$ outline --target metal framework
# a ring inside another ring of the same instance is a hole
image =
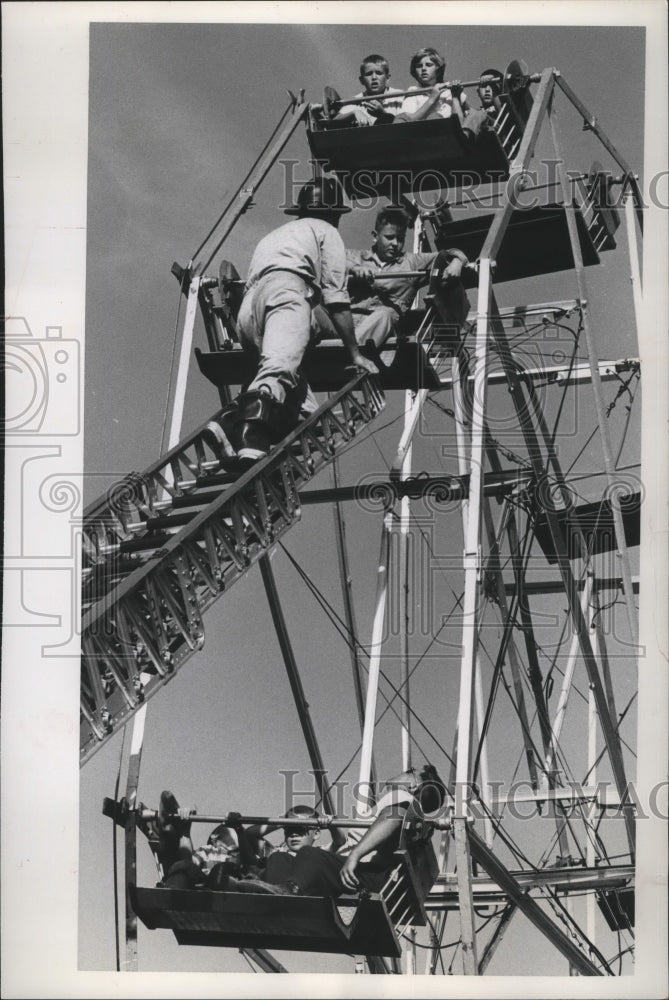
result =
[[[85,517],[82,697],[82,760],[86,760],[204,642],[203,611],[258,559],[312,763],[326,808],[332,812],[322,761],[266,553],[300,515],[300,504],[334,503],[338,561],[362,739],[359,779],[374,780],[373,755],[393,532],[402,532],[400,577],[408,587],[406,541],[413,502],[430,497],[458,503],[463,533],[459,698],[450,783],[449,821],[441,837],[440,872],[426,907],[433,912],[426,972],[437,972],[448,912],[458,912],[459,972],[483,974],[516,913],[522,913],[579,975],[609,975],[612,968],[595,944],[592,907],[585,932],[575,915],[570,893],[614,893],[634,886],[635,815],[620,725],[625,714],[617,711],[597,595],[612,590],[624,596],[631,658],[636,654],[636,593],[602,385],[639,375],[638,359],[599,360],[590,317],[581,243],[553,105],[558,86],[623,171],[630,255],[637,255],[631,196],[641,225],[640,192],[636,177],[555,68],[538,74],[533,106],[521,137],[503,134],[511,181],[520,180],[528,169],[543,123],[548,122],[555,149],[577,288],[577,299],[499,310],[495,295],[495,264],[514,210],[513,182],[504,186],[478,261],[476,308],[470,319],[470,339],[439,336],[443,305],[435,291],[418,337],[439,375],[440,393],[452,392],[459,475],[411,476],[412,441],[432,396],[424,389],[406,395],[404,427],[388,480],[342,486],[335,457],[379,411],[384,402],[370,379],[359,376],[326,403],[259,466],[235,482],[223,468],[214,418],[139,477],[129,477],[110,497],[90,508]],[[569,495],[569,473],[563,471],[537,386],[564,391],[579,384],[591,386],[613,521],[616,574],[604,574]],[[555,829],[556,865],[527,859],[504,829],[503,816],[509,802],[492,790],[491,747],[495,698],[504,687],[517,716],[520,753],[528,774],[528,802],[541,809]],[[376,596],[365,692],[350,580],[341,502],[374,496],[383,512]],[[514,355],[513,324],[563,323],[576,322],[587,349],[588,364],[521,365]],[[590,696],[591,741],[585,787],[569,788],[559,741],[578,662],[584,664]],[[560,593],[568,604],[565,625],[572,637],[557,706],[552,717],[547,676],[542,669],[537,600]],[[539,515],[545,519],[559,575],[539,580],[528,571],[528,543]],[[403,607],[401,759],[410,766],[413,723],[409,696],[410,656],[407,606]],[[515,418],[512,447],[494,439],[488,400],[494,386],[506,387]],[[599,853],[601,818],[613,808],[624,819],[624,864]],[[203,306],[210,347],[226,335],[203,290],[206,283],[191,270],[189,299]],[[605,753],[616,787],[615,800],[603,801],[595,785],[595,769]],[[596,249],[603,247],[604,229],[591,200],[580,203]],[[497,649],[487,670],[483,631],[492,610],[501,633]],[[302,492],[303,487],[326,463],[332,463],[332,487]],[[229,207],[217,250],[250,201],[245,188],[243,207]],[[407,933],[406,972],[417,972],[416,932]],[[254,959],[265,971],[286,971],[260,951]],[[288,135],[306,112],[301,100],[294,104]],[[641,297],[638,261],[631,260],[636,305]],[[581,864],[570,855],[580,838],[588,845]],[[185,340],[190,344],[195,308],[187,310]],[[370,972],[390,972],[383,960],[367,960]],[[579,543],[576,557],[568,546],[567,527]],[[491,907],[485,930],[480,926],[481,905]],[[605,747],[597,757],[596,723]],[[270,164],[264,160],[250,191]],[[503,468],[500,454],[516,464]],[[496,524],[492,500],[501,508]]]

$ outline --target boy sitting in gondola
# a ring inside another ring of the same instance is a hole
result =
[[[504,77],[500,71],[495,69],[486,69],[481,73],[477,90],[480,103],[480,109],[466,109],[463,121],[463,128],[469,131],[472,135],[476,136],[486,129],[490,129],[500,110],[499,94],[501,94]]]
[[[397,88],[389,87],[387,82],[390,76],[389,61],[379,54],[370,54],[361,62],[359,79],[364,91],[354,96],[358,98],[369,97],[370,99],[362,104],[344,105],[336,115],[335,120],[349,120],[351,124],[366,125],[391,123],[402,106],[402,99],[398,98],[381,101],[377,99],[382,95],[401,93]]]
[[[457,249],[436,252],[418,253],[404,252],[404,245],[409,218],[401,207],[390,206],[381,210],[376,217],[371,250],[346,250],[346,259],[349,282],[348,286],[356,339],[361,347],[371,340],[379,349],[390,336],[397,333],[402,316],[409,310],[418,290],[428,283],[430,269],[437,260],[445,264],[442,279],[462,301],[463,321],[466,316],[468,304],[458,282],[462,269],[468,262],[466,255]]]

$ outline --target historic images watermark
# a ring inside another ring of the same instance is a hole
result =
[[[24,316],[10,316],[5,319],[5,344],[4,367],[6,375],[8,408],[2,424],[4,432],[8,437],[41,435],[71,436],[80,432],[80,391],[79,344],[77,340],[64,338],[60,326],[47,326],[43,338],[34,335]]]
[[[533,168],[513,172],[464,170],[459,171],[456,178],[432,168],[424,170],[373,170],[337,171],[337,175],[347,194],[363,210],[380,207],[382,200],[400,204],[409,193],[417,209],[422,212],[434,211],[448,202],[449,191],[457,192],[457,207],[470,208],[480,205],[483,197],[487,210],[492,211],[509,201],[514,209],[529,210],[555,203],[556,192],[561,190],[559,169],[562,161],[554,158],[544,158]],[[589,190],[590,175],[569,168],[566,172],[569,197],[590,196],[594,209],[621,209],[628,191],[627,177],[602,170],[601,181]],[[328,171],[328,161],[312,160],[310,176],[303,176],[304,166],[302,160],[285,158],[279,161],[282,172],[282,202],[276,207],[283,209],[294,206],[298,190],[318,171]],[[645,209],[651,206],[669,210],[669,171],[661,171],[650,178],[647,187],[647,202],[637,188],[638,208]]]
[[[628,782],[621,793],[611,781],[598,780],[593,786],[566,779],[557,789],[536,790],[528,780],[490,781],[484,790],[478,785],[469,782],[455,783],[452,790],[446,789],[444,803],[430,818],[446,818],[468,814],[477,820],[503,812],[508,819],[529,820],[549,814],[548,804],[556,801],[562,814],[568,816],[581,816],[584,809],[594,807],[606,812],[607,818],[621,818],[625,809],[632,807],[636,819],[645,820],[650,818],[669,819],[669,780],[659,782],[641,796],[634,782]],[[282,785],[282,799],[284,812],[298,804],[306,805],[316,810],[322,809],[320,793],[316,776],[327,785],[334,808],[334,815],[340,819],[356,819],[368,815],[383,792],[393,787],[393,779],[375,782],[338,779],[329,784],[326,772],[307,771],[312,777],[312,783],[298,769],[279,769]],[[438,780],[435,786],[440,788],[442,783]]]

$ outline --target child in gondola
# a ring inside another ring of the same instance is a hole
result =
[[[379,101],[378,96],[401,93],[396,89],[387,85],[390,74],[388,59],[378,54],[370,54],[361,62],[359,79],[364,90],[354,96],[358,98],[369,97],[370,99],[362,104],[344,105],[334,119],[342,121],[348,120],[358,125],[370,125],[390,123],[401,108],[402,98]]]
[[[469,308],[466,297],[458,280],[463,268],[468,262],[465,254],[456,249],[425,253],[404,252],[404,245],[409,219],[403,208],[389,205],[377,214],[371,248],[367,250],[347,249],[346,256],[352,312],[357,343],[364,346],[370,339],[378,349],[400,329],[401,320],[410,308],[418,290],[428,283],[431,268],[439,258],[443,263],[442,280],[454,306],[459,305],[463,321]],[[384,276],[375,282],[375,274]],[[414,273],[408,278],[406,272]]]
[[[396,123],[431,119],[448,118],[454,114],[464,120],[467,101],[464,92],[454,93],[452,89],[443,82],[446,64],[445,58],[434,48],[428,47],[419,50],[411,57],[410,72],[418,84],[409,90],[429,90],[429,93],[417,93],[404,98],[400,112],[395,118]]]
[[[481,73],[477,90],[481,108],[466,110],[462,123],[465,130],[475,136],[485,130],[490,129],[500,110],[499,94],[501,94],[504,77],[500,71],[495,69],[486,69]]]
[[[164,874],[162,885],[167,888],[188,889],[199,887],[216,890],[229,877],[257,876],[263,868],[269,852],[267,842],[250,838],[243,827],[235,822],[235,813],[229,816],[226,823],[220,824],[211,832],[205,845],[194,849],[190,833],[191,823],[186,812],[180,809],[173,793],[165,790],[161,795],[156,826],[159,839],[157,852]]]

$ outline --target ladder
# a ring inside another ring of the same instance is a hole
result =
[[[80,699],[80,761],[82,766],[204,643],[203,613],[300,519],[299,489],[329,463],[381,412],[386,402],[374,378],[361,371],[286,437],[268,456],[237,478],[230,468],[217,433],[222,410],[141,474],[130,473],[84,512],[82,566],[82,661]]]

